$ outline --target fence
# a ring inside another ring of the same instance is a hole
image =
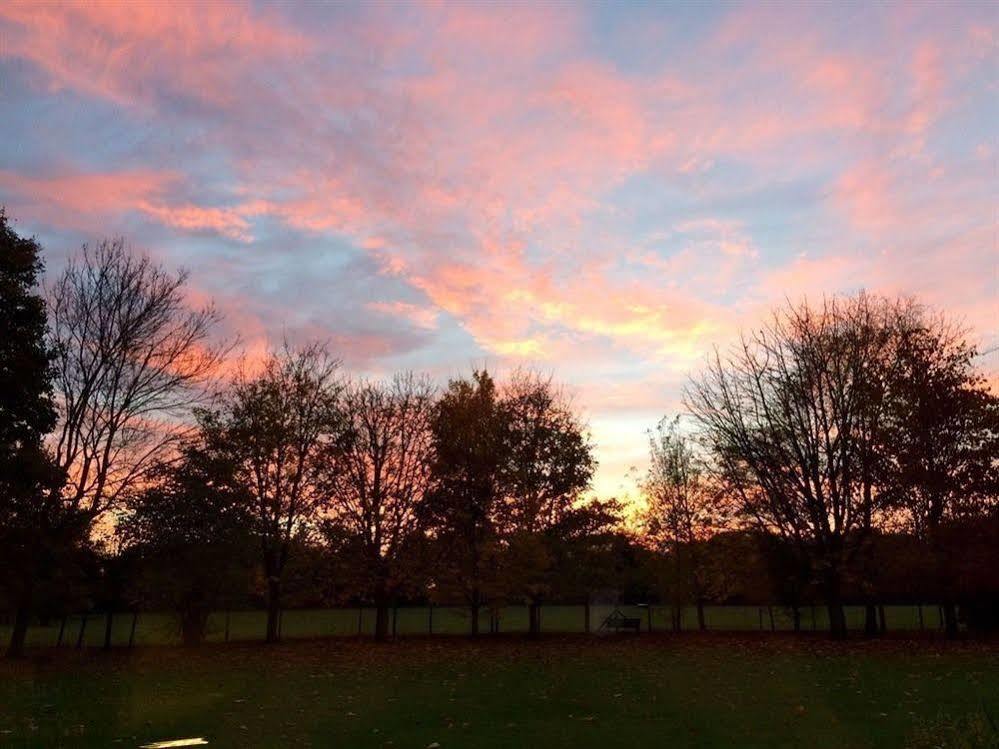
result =
[[[283,611],[279,630],[283,639],[353,636],[374,636],[375,614],[374,608],[298,609]],[[439,606],[407,607],[390,609],[390,629],[395,636],[461,635],[470,633],[470,617],[467,608]],[[118,647],[180,644],[178,619],[174,614],[158,612],[117,613],[112,619],[112,645]],[[771,631],[786,632],[794,630],[790,611],[778,606],[706,606],[705,615],[707,630],[725,632]],[[28,628],[28,646],[96,647],[104,644],[106,616],[98,611]],[[206,639],[210,642],[263,641],[267,614],[258,610],[213,613],[209,618]],[[672,606],[594,605],[589,607],[589,632],[599,632],[605,619],[617,608],[628,618],[639,619],[641,631],[671,632],[673,611]],[[885,630],[896,631],[940,630],[943,624],[938,606],[884,606]],[[548,605],[541,607],[541,628],[543,633],[583,633],[587,631],[587,607],[580,605]],[[527,606],[511,606],[500,609],[495,620],[486,608],[480,614],[480,633],[528,633],[529,617]],[[802,631],[821,631],[828,628],[828,616],[823,606],[800,608]],[[863,630],[865,614],[862,606],[847,606],[846,610],[848,629]],[[692,630],[697,628],[696,609],[687,606],[681,610],[681,629]],[[0,627],[0,644],[9,637],[9,628]]]

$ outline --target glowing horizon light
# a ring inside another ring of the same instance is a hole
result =
[[[140,749],[169,749],[175,747],[202,746],[210,743],[202,737],[190,738],[162,741],[140,745]]]

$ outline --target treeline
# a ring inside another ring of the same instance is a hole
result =
[[[999,437],[997,400],[975,368],[977,352],[959,329],[914,303],[865,295],[784,309],[729,354],[718,353],[687,391],[687,415],[663,422],[650,438],[650,468],[641,488],[649,504],[638,524],[626,522],[624,504],[592,496],[593,446],[585,424],[559,384],[527,369],[498,381],[487,371],[474,371],[441,387],[409,372],[381,381],[349,376],[326,345],[282,346],[260,362],[233,362],[232,345],[218,342],[216,310],[189,303],[184,273],[174,274],[112,240],[81,250],[42,297],[40,246],[16,234],[0,213],[0,605],[13,619],[10,654],[22,652],[29,622],[81,610],[172,609],[179,613],[185,642],[200,642],[211,610],[257,605],[267,607],[267,640],[277,640],[281,606],[367,602],[376,608],[376,636],[388,636],[390,606],[401,601],[466,604],[472,633],[489,628],[478,616],[513,602],[529,604],[531,633],[538,633],[542,601],[581,601],[602,590],[636,601],[782,603],[800,623],[800,606],[825,602],[834,636],[845,634],[844,601],[868,603],[871,634],[877,632],[877,605],[898,601],[938,602],[946,608],[948,633],[957,634],[958,612],[995,611],[998,526],[995,502]]]

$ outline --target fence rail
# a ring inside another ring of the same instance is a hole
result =
[[[588,608],[583,605],[547,605],[541,607],[541,629],[543,633],[583,633],[587,631],[598,634],[605,619],[617,608],[627,617],[641,620],[641,632],[667,632],[673,630],[673,606],[593,605]],[[374,636],[375,608],[355,608],[291,609],[282,612],[280,630],[283,639],[360,636]],[[390,611],[390,630],[394,636],[462,635],[470,632],[470,616],[467,608],[446,606],[398,607]],[[113,647],[168,645],[180,644],[179,618],[167,612],[124,612],[113,615],[111,637]],[[105,644],[106,614],[96,611],[29,627],[28,646],[95,647]],[[785,632],[794,630],[790,610],[776,606],[706,606],[705,611],[706,628],[711,631],[730,632],[766,631]],[[267,613],[259,610],[216,612],[208,618],[207,642],[247,642],[264,640]],[[938,630],[944,625],[937,605],[908,606],[883,606],[885,631],[909,632]],[[480,633],[528,633],[529,615],[527,606],[510,606],[500,609],[495,620],[485,608],[480,615]],[[828,616],[823,606],[800,608],[802,631],[820,631],[828,628]],[[864,629],[865,611],[863,606],[847,606],[847,628],[860,631]],[[697,629],[696,608],[681,608],[680,626],[683,631]],[[9,637],[9,627],[0,626],[0,643]]]

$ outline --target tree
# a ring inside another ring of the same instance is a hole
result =
[[[864,299],[827,299],[818,309],[802,303],[776,311],[770,323],[742,340],[726,359],[716,352],[705,373],[690,384],[686,404],[704,431],[719,472],[739,502],[742,515],[763,530],[783,537],[812,561],[811,567],[821,579],[833,637],[845,637],[846,625],[842,599],[845,568],[854,560],[883,497],[869,490],[875,484],[865,472],[864,457],[868,423],[872,418],[871,373],[881,366],[884,349],[880,335],[858,335],[855,312]]]
[[[925,544],[935,568],[934,586],[944,609],[946,633],[952,638],[958,635],[953,552],[946,540],[946,524],[965,519],[983,519],[995,508],[999,485],[999,399],[990,389],[987,381],[975,368],[977,351],[959,327],[922,309],[901,327],[895,355],[899,363],[891,381],[897,395],[892,401],[885,445],[897,507],[905,512],[912,532]]]
[[[504,500],[500,515],[510,559],[509,574],[529,602],[531,635],[540,633],[540,602],[550,588],[550,573],[552,566],[551,544],[559,538],[565,520],[582,500],[583,493],[589,486],[596,465],[588,435],[565,395],[550,379],[531,372],[516,372],[502,393],[501,406],[507,425],[504,431],[502,481]]]
[[[321,345],[314,344],[297,350],[287,345],[280,351],[269,355],[258,375],[241,371],[216,408],[197,412],[203,440],[209,451],[232,464],[235,481],[246,490],[247,511],[251,516],[267,584],[267,642],[277,642],[283,574],[292,548],[305,539],[314,528],[317,514],[327,501],[320,481],[327,468],[331,444],[341,432],[340,399],[343,387],[338,377],[338,364]]]
[[[57,496],[64,477],[43,445],[44,436],[54,427],[56,416],[51,387],[51,355],[46,343],[46,306],[37,288],[42,266],[38,242],[17,236],[0,208],[0,588],[10,600],[16,615],[7,653],[12,657],[22,654],[28,625],[42,579],[59,569],[58,559],[75,540],[73,519],[64,515]]]
[[[630,540],[622,528],[623,504],[615,499],[602,500],[595,499],[577,504],[563,515],[557,526],[552,528],[547,535],[551,569],[549,590],[558,601],[588,601],[590,593],[595,590],[629,583],[627,566],[630,561],[621,550],[630,546]]]
[[[248,489],[237,481],[237,472],[230,453],[206,450],[204,445],[192,441],[182,447],[180,459],[160,464],[150,476],[154,483],[132,499],[121,530],[132,556],[138,558],[146,600],[178,612],[182,637],[186,645],[197,645],[203,640],[209,612],[245,598],[253,561],[253,528]]]
[[[435,405],[431,427],[433,442],[432,488],[424,505],[427,527],[434,539],[438,553],[434,558],[434,583],[437,593],[449,597],[454,591],[469,607],[472,636],[479,634],[479,613],[482,606],[498,597],[501,588],[498,573],[500,545],[496,514],[502,495],[503,450],[506,420],[500,405],[496,383],[486,370],[473,372],[471,378],[452,380]]]
[[[643,519],[645,536],[659,552],[670,555],[678,588],[673,598],[675,606],[683,597],[681,591],[688,590],[696,605],[699,629],[705,629],[704,608],[707,584],[705,563],[699,543],[715,531],[721,524],[722,517],[721,495],[710,485],[704,465],[695,452],[692,439],[681,431],[678,417],[662,419],[649,437],[650,463],[642,488],[647,504]]]
[[[364,557],[358,561],[368,591],[373,596],[377,611],[375,632],[378,639],[385,639],[388,632],[388,610],[390,599],[406,582],[408,575],[406,553],[419,532],[423,514],[421,507],[429,489],[433,444],[431,426],[433,411],[433,388],[427,381],[406,373],[386,383],[361,382],[348,387],[342,403],[343,432],[334,449],[326,482],[333,519],[358,545]]]
[[[171,273],[144,256],[133,255],[119,238],[105,241],[92,248],[84,244],[79,257],[72,259],[49,293],[51,345],[55,355],[55,387],[59,418],[52,444],[56,463],[69,477],[64,500],[93,522],[119,503],[129,491],[147,481],[149,471],[172,451],[188,430],[184,419],[205,395],[207,383],[228,350],[210,339],[219,316],[211,305],[194,310],[188,305],[186,292],[187,272]]]

